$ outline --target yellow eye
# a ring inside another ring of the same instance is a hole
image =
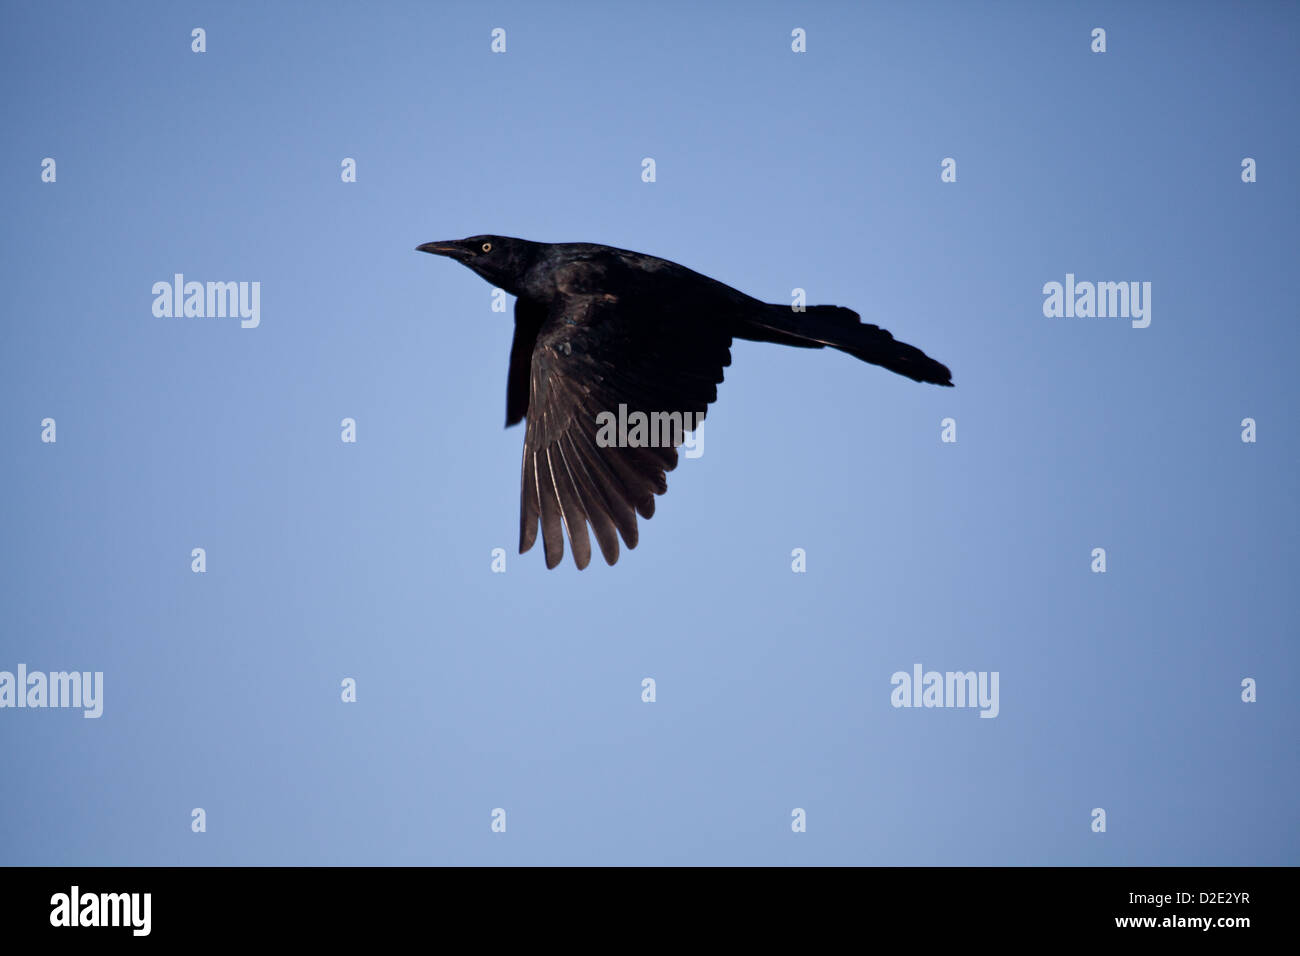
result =
[[[492,248],[492,244],[489,242],[485,242],[482,246],[482,252],[486,253],[490,252]]]

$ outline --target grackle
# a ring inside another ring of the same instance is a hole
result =
[[[617,562],[620,534],[629,549],[638,542],[637,513],[648,520],[655,511],[655,496],[667,491],[666,472],[676,467],[682,429],[646,434],[604,427],[617,415],[666,423],[668,415],[679,414],[690,432],[716,397],[734,338],[809,348],[831,347],[919,382],[951,386],[950,369],[844,307],[817,305],[798,311],[789,305],[768,304],[675,263],[648,255],[591,243],[545,243],[485,234],[462,240],[423,243],[416,250],[452,258],[517,298],[507,385],[506,426],[527,419],[523,453],[520,553],[533,547],[540,519],[547,568],[562,561],[566,529],[578,569],[585,568],[591,557],[588,523],[608,565]]]

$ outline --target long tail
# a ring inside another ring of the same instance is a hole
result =
[[[862,323],[858,314],[849,309],[836,306],[808,306],[804,312],[796,312],[788,305],[766,305],[763,309],[747,315],[735,334],[741,338],[811,348],[831,347],[919,382],[952,386],[950,369],[915,347],[895,340],[891,333],[874,325]]]

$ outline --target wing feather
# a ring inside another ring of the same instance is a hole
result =
[[[626,269],[612,278],[623,293],[618,298],[590,291],[612,266],[585,259],[579,266],[602,271],[596,276],[569,275],[561,286],[570,291],[549,305],[535,336],[530,363],[521,498],[521,553],[534,545],[539,522],[548,569],[561,562],[567,535],[578,568],[586,568],[592,554],[588,525],[607,564],[614,564],[619,556],[619,536],[630,550],[638,544],[637,514],[646,520],[655,514],[655,498],[667,491],[666,473],[677,466],[681,431],[675,428],[667,443],[634,447],[600,442],[602,412],[633,419],[636,412],[655,423],[654,413],[677,413],[688,429],[703,418],[730,361],[731,322],[723,303],[702,303],[697,297],[674,294],[673,283]],[[535,322],[542,307],[532,304],[515,310]],[[512,414],[524,403],[516,398],[510,404]],[[512,349],[512,376],[520,376]]]

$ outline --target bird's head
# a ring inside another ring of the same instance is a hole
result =
[[[540,244],[526,240],[494,235],[481,235],[459,240],[429,242],[416,246],[417,250],[454,259],[468,267],[489,282],[513,294],[518,294],[518,286],[535,260]]]

